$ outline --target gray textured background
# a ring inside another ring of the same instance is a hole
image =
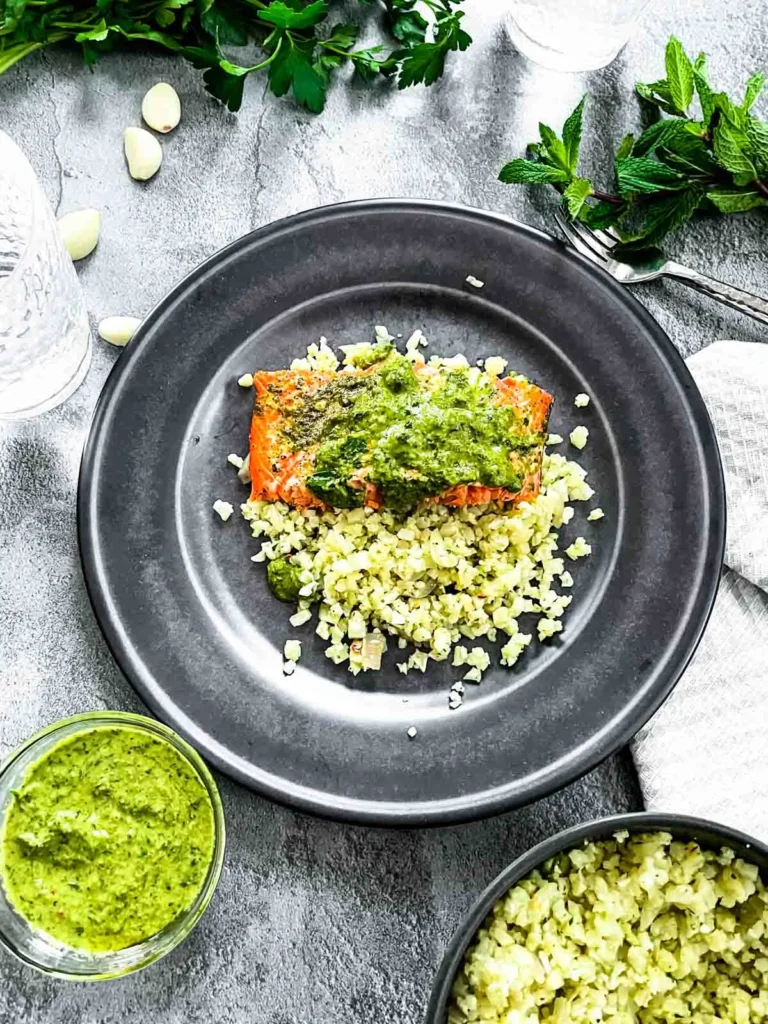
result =
[[[104,213],[99,249],[78,267],[92,319],[118,313],[143,315],[170,286],[202,259],[245,231],[297,210],[342,200],[382,195],[442,198],[504,211],[538,227],[551,228],[551,198],[545,192],[500,186],[494,179],[501,162],[520,154],[540,118],[558,126],[586,85],[592,96],[584,164],[587,169],[605,166],[609,148],[638,121],[631,83],[659,76],[665,39],[674,30],[690,51],[708,50],[713,76],[722,89],[738,89],[751,71],[766,67],[766,14],[748,0],[660,0],[612,68],[587,76],[561,76],[534,68],[513,52],[499,23],[504,0],[467,0],[467,22],[476,42],[433,90],[334,89],[325,115],[317,119],[263,93],[262,81],[250,82],[241,115],[229,115],[204,93],[197,74],[162,54],[105,57],[95,77],[82,70],[77,56],[59,51],[32,58],[0,80],[0,125],[24,147],[58,213],[92,205]],[[277,807],[221,778],[229,829],[228,856],[218,893],[196,933],[172,955],[138,975],[96,987],[45,980],[0,952],[0,1022],[94,1024],[253,1022],[257,1024],[410,1024],[421,1019],[436,965],[458,920],[483,886],[517,854],[546,835],[590,816],[640,807],[635,775],[626,753],[545,802],[489,822],[442,830],[389,833],[323,823]],[[36,421],[0,429],[0,757],[33,731],[62,716],[94,708],[143,709],[106,650],[86,597],[76,547],[75,494],[79,458],[90,414],[117,351],[97,341],[89,379],[64,407]],[[756,291],[768,292],[765,268],[766,220],[757,214],[698,223],[670,247],[680,260]],[[638,293],[686,355],[719,337],[762,338],[765,329],[676,285],[660,281]],[[124,126],[138,123],[142,93],[161,78],[173,82],[183,98],[183,123],[164,143],[165,165],[149,185],[134,184],[124,168],[121,137]]]

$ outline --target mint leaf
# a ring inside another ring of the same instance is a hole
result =
[[[705,55],[701,53],[694,66],[694,83],[702,111],[704,121],[709,127],[715,110],[714,93],[709,84],[706,78],[704,69]]]
[[[587,98],[585,94],[564,123],[562,133],[566,156],[566,164],[571,173],[575,174],[578,164],[583,125],[583,115]]]
[[[693,132],[694,123],[681,124],[682,131],[673,134],[659,147],[657,155],[666,164],[676,170],[689,176],[697,176],[718,177],[721,172],[702,136]]]
[[[535,142],[537,143],[530,143],[526,149],[530,159],[534,162],[547,162],[547,155],[542,143]]]
[[[644,223],[642,232],[635,236],[633,241],[623,246],[617,246],[615,252],[616,258],[620,259],[628,253],[660,244],[668,234],[690,220],[706,193],[702,186],[695,185],[671,197],[657,199],[648,203],[644,210]]]
[[[684,176],[653,159],[632,157],[616,161],[616,177],[620,195],[624,197],[639,194],[647,194],[674,189],[686,188],[687,182]]]
[[[765,85],[766,77],[764,73],[760,72],[751,76],[747,83],[744,100],[741,108],[745,113],[749,111],[756,101],[762,92]]]
[[[587,225],[595,230],[604,230],[617,224],[627,211],[626,205],[601,201],[591,206],[585,206],[582,210],[580,219]]]
[[[547,184],[562,183],[568,181],[569,175],[566,171],[546,164],[537,163],[523,159],[516,159],[506,164],[499,173],[499,180],[508,184]]]
[[[730,125],[737,129],[741,130],[745,127],[746,117],[745,112],[740,108],[735,106],[727,95],[723,92],[714,94],[713,98],[716,109],[720,111],[722,117],[726,119]]]
[[[272,0],[267,9],[257,11],[257,16],[260,20],[284,29],[306,29],[315,26],[327,16],[328,4],[325,0],[316,0],[305,7],[298,9],[289,6],[281,0]]]
[[[635,143],[632,152],[632,156],[641,157],[652,152],[658,147],[663,145],[677,134],[684,129],[684,124],[678,120],[665,120],[657,121],[642,133]]]
[[[579,178],[574,178],[563,192],[563,196],[569,215],[573,219],[578,219],[588,198],[593,194],[593,190],[591,182],[587,179]]]
[[[676,116],[680,116],[679,112],[673,102],[670,89],[666,80],[660,80],[651,84],[636,83],[635,90],[639,96],[647,102],[653,104],[666,112]]]
[[[547,125],[540,123],[539,128],[540,137],[550,163],[561,168],[565,171],[570,174],[571,170],[564,142],[560,140],[554,131]]]
[[[291,88],[297,102],[313,112],[318,113],[323,110],[326,93],[326,78],[312,65],[316,40],[300,40],[283,35],[281,48],[269,67],[269,84],[272,91],[276,96],[284,96]]]
[[[745,132],[749,142],[751,151],[757,161],[768,170],[768,124],[753,117],[749,116],[746,121]]]
[[[756,168],[747,154],[750,144],[746,135],[735,128],[722,118],[715,127],[713,138],[715,156],[722,167],[731,173],[736,185],[745,185],[757,178]]]
[[[766,206],[766,196],[755,187],[749,187],[740,189],[716,187],[708,191],[707,197],[721,213],[729,213],[744,212],[760,206]]]
[[[692,102],[694,86],[694,76],[693,67],[679,40],[672,35],[667,45],[665,57],[665,65],[668,85],[672,103],[679,113],[684,114]]]
[[[635,143],[634,135],[632,133],[625,135],[620,144],[615,155],[615,160],[624,159],[632,154]]]

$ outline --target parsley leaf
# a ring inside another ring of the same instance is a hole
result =
[[[400,73],[398,79],[398,87],[402,89],[417,83],[432,84],[444,73],[446,57],[450,51],[465,51],[471,42],[471,38],[461,27],[462,11],[438,16],[434,30],[434,43],[424,42],[411,47],[408,51],[397,51],[392,57],[401,59]]]
[[[424,42],[428,25],[426,20],[417,10],[402,12],[392,21],[391,30],[393,37],[408,46],[412,46]]]
[[[80,46],[85,63],[92,68],[101,52],[111,49],[116,36],[129,44],[150,43],[178,53],[203,72],[206,89],[234,111],[242,105],[244,81],[252,73],[266,72],[271,90],[281,96],[292,91],[297,102],[314,112],[322,111],[333,71],[350,62],[359,78],[370,80],[382,75],[399,75],[401,87],[419,82],[431,85],[443,74],[448,53],[465,50],[472,41],[461,24],[460,0],[381,0],[386,10],[385,24],[391,37],[390,45],[375,44],[361,50],[354,50],[361,25],[339,24],[329,32],[323,29],[330,9],[330,0],[34,0],[34,10],[30,0],[0,0],[0,74],[39,48],[66,42]],[[226,47],[259,46],[262,54],[249,67],[230,60]],[[366,0],[360,0],[360,10],[373,20],[376,8]],[[429,18],[433,21],[433,39],[428,39]]]
[[[257,11],[257,16],[260,20],[284,29],[305,29],[313,27],[326,17],[328,9],[327,0],[316,0],[305,7],[296,9],[279,0],[273,0],[266,9]]]
[[[248,42],[248,35],[243,26],[226,13],[221,7],[212,5],[200,14],[200,24],[204,31],[220,46],[245,46]]]
[[[269,82],[272,92],[277,96],[284,96],[291,88],[296,101],[311,111],[318,113],[323,110],[326,96],[326,80],[322,73],[314,66],[314,40],[297,39],[287,34],[280,37],[282,45],[274,60],[269,64]]]

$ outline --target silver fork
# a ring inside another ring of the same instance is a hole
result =
[[[619,240],[613,234],[602,231],[594,231],[579,222],[569,222],[558,209],[556,216],[559,226],[575,249],[623,284],[633,284],[652,280],[663,275],[674,277],[727,305],[764,323],[768,323],[768,300],[712,278],[667,259],[659,252],[659,256],[638,264],[632,265],[618,261],[610,255]]]

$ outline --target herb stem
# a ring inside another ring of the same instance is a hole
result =
[[[623,201],[622,199],[613,195],[595,190],[592,194],[596,199],[616,205],[621,205]]]
[[[282,35],[278,40],[274,50],[267,59],[262,62],[252,66],[247,69],[248,73],[265,68],[271,64],[276,58],[280,52],[283,41]]]
[[[764,196],[768,197],[768,184],[760,180],[756,180],[755,184],[757,188]]]

